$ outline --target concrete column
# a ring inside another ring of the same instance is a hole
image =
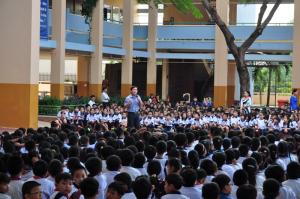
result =
[[[39,53],[40,27],[40,0],[28,0],[24,1],[16,0],[1,0],[0,7],[0,66],[1,70],[0,77],[0,102],[1,106],[0,123],[0,127],[15,127],[36,128],[38,125],[38,105]]]
[[[126,53],[126,54],[123,58],[122,64],[121,85],[121,96],[123,97],[127,96],[129,92],[132,85],[132,75],[133,65],[132,61],[133,55],[133,32],[134,12],[136,4],[135,0],[123,0],[123,48],[125,49]]]
[[[86,56],[78,56],[77,73],[77,95],[80,96],[86,97],[89,96],[89,80],[88,82],[89,75],[90,57]]]
[[[298,1],[294,1],[294,29],[293,53],[293,57],[292,76],[292,87],[299,90],[298,94],[299,93],[300,93],[300,80],[299,76],[300,72],[300,11],[299,13],[300,6],[300,2]],[[298,100],[300,100],[300,94],[298,96]]]
[[[53,0],[52,3],[52,39],[56,41],[56,47],[57,48],[52,51],[51,60],[51,76],[50,80],[51,84],[51,96],[55,97],[62,100],[64,99],[64,83],[65,61],[65,51],[66,17],[66,0]]]
[[[168,98],[169,94],[169,64],[167,59],[165,59],[163,60],[162,73],[162,99],[165,100]]]
[[[156,79],[157,75],[156,56],[156,48],[157,28],[158,12],[153,1],[154,0],[152,0],[149,5],[149,9],[148,22],[149,20],[148,27],[148,50],[149,56],[147,64],[147,94],[149,97],[151,93],[152,94],[156,95]]]
[[[227,90],[228,63],[227,57],[228,53],[227,46],[223,34],[220,29],[216,25],[215,44],[215,59],[214,80],[214,106],[227,106]],[[222,19],[227,23],[229,22],[229,0],[216,0],[216,5],[217,11]]]
[[[98,1],[96,6],[93,11],[92,27],[91,38],[91,43],[96,46],[94,47],[96,48],[94,53],[92,53],[91,62],[89,73],[89,95],[95,95],[99,100],[102,90],[102,61],[103,57],[102,53],[103,41],[103,10],[104,6],[103,1]]]
[[[227,91],[227,104],[228,106],[232,106],[234,104],[235,96],[235,77],[236,67],[236,63],[233,61],[229,61],[228,66],[228,74]]]

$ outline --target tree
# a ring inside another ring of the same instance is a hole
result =
[[[242,45],[238,47],[235,42],[235,38],[233,34],[229,29],[228,25],[222,20],[213,4],[213,0],[201,0],[203,6],[205,10],[210,16],[213,22],[215,22],[222,32],[225,38],[229,51],[233,56],[235,60],[240,82],[241,94],[250,88],[250,80],[249,73],[247,69],[247,65],[245,59],[245,55],[249,48],[262,33],[273,17],[280,4],[282,3],[282,0],[276,0],[269,14],[265,16],[266,11],[269,4],[270,4],[271,0],[263,0],[258,17],[258,20],[255,28],[251,35],[244,41]],[[196,18],[200,18],[203,16],[201,12],[195,3],[194,0],[138,0],[138,3],[149,4],[150,6],[152,1],[156,7],[160,4],[171,3],[179,10],[184,13],[192,13]],[[89,5],[92,5],[96,0],[83,0],[83,7],[87,2],[89,8],[87,16],[91,16],[92,10]],[[244,3],[250,2],[255,0],[240,0]]]

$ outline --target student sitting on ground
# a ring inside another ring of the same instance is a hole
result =
[[[62,173],[56,177],[55,182],[56,191],[51,195],[50,199],[69,199],[70,193],[71,195],[72,187],[72,176],[68,173]]]
[[[38,182],[34,181],[28,181],[24,183],[22,187],[22,198],[25,199],[42,199],[41,185]]]
[[[10,178],[4,173],[0,173],[0,198],[3,199],[11,199],[11,198],[8,194],[9,186]]]
[[[98,181],[94,178],[88,177],[89,178],[85,178],[80,184],[80,188],[81,192],[84,197],[84,199],[96,199],[98,194],[98,189],[99,185]]]
[[[166,178],[165,186],[164,187],[166,194],[160,199],[190,199],[186,196],[181,194],[179,191],[182,186],[183,182],[182,177],[177,174],[173,173],[175,174],[169,174]]]

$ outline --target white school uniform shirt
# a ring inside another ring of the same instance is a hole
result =
[[[276,161],[277,164],[281,166],[284,170],[285,172],[287,168],[287,166],[291,161],[292,161],[290,157],[279,157]]]
[[[107,171],[103,173],[104,179],[105,177],[106,183],[107,185],[112,184],[110,183],[114,182],[114,177],[120,173],[119,171],[111,171],[107,170]]]
[[[51,181],[46,178],[39,178],[37,179],[33,177],[28,180],[29,181],[35,181],[39,183],[40,184],[41,184],[42,195],[42,199],[49,199],[51,195],[55,192],[55,184]]]
[[[9,184],[9,188],[8,195],[11,196],[12,199],[23,199],[22,192],[22,187],[24,183],[24,181],[20,180],[11,180]]]
[[[291,121],[289,124],[290,128],[293,129],[298,129],[298,123],[295,121]]]
[[[249,127],[248,126],[248,122],[245,120],[242,121],[241,119],[239,122],[239,126],[243,128]]]
[[[107,103],[110,101],[110,98],[106,92],[102,92],[101,97],[102,102]]]
[[[137,178],[136,177],[140,176],[142,175],[138,169],[137,171],[137,169],[130,166],[122,166],[121,171],[120,169],[121,174],[123,172],[128,173],[133,181]]]
[[[279,192],[279,197],[278,195],[276,199],[296,199],[296,195],[295,194],[290,187],[285,186],[281,186]]]
[[[108,114],[106,115],[102,114],[101,121],[104,122],[108,122],[110,119]]]
[[[50,197],[49,199],[54,199],[59,192],[57,191],[55,191]],[[58,199],[68,199],[66,196],[62,196]]]
[[[267,129],[266,121],[263,119],[257,118],[256,122],[258,127],[258,129],[265,130],[263,129]]]
[[[237,163],[235,164],[224,164],[222,167],[222,172],[223,170],[226,174],[227,173],[231,180],[233,180],[233,175],[236,170],[241,169],[242,169],[242,168],[241,164]]]
[[[165,179],[165,174],[164,169],[166,165],[167,159],[163,158],[159,158],[155,157],[154,160],[156,160],[160,162],[161,167],[161,171],[159,175],[158,176],[159,179]]]
[[[117,121],[120,122],[122,118],[122,115],[120,114],[114,114],[113,117],[113,121]]]
[[[147,167],[143,168],[137,168],[137,170],[139,170],[141,174],[142,175],[146,175],[147,176],[148,175],[147,171]],[[147,165],[148,167],[148,164]]]
[[[159,123],[163,125],[165,122],[165,118],[163,117],[159,117]]]
[[[89,99],[88,105],[89,104],[91,108],[95,103],[94,101],[90,100]]]
[[[123,199],[136,199],[136,197],[134,193],[132,192],[128,193],[126,193],[120,198]]]
[[[181,194],[167,194],[163,196],[162,195],[161,199],[188,199],[190,198],[186,196]]]
[[[6,194],[0,193],[0,199],[11,199],[11,197],[10,196]]]
[[[100,174],[97,175],[93,177],[98,181],[99,185],[97,199],[104,199],[105,197],[105,191],[108,185],[107,186],[106,180],[104,175]]]
[[[179,190],[181,194],[186,196],[187,197],[191,199],[201,199],[202,197],[202,190],[195,186],[193,187],[188,187],[182,186],[180,190]]]
[[[299,178],[297,179],[291,179],[287,180],[282,183],[284,185],[282,186],[288,187],[294,192],[297,199],[300,199],[300,180]]]
[[[226,126],[230,126],[230,120],[229,119],[225,120],[223,120],[223,119],[219,121],[219,125]]]
[[[230,119],[231,126],[232,125],[239,124],[240,122],[240,117],[233,117],[233,115]]]
[[[94,113],[92,116],[92,114],[88,114],[86,119],[87,119],[88,122],[95,122],[97,119]]]
[[[149,126],[154,125],[154,121],[152,117],[151,118],[149,117],[145,117],[143,121],[143,123],[145,126]]]
[[[101,113],[95,113],[94,115],[95,121],[100,121],[102,116]]]

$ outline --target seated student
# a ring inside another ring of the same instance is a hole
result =
[[[231,180],[230,179],[227,175],[223,174],[219,174],[221,175],[218,175],[211,181],[217,183],[219,186],[221,192],[220,195],[220,199],[232,199],[231,195],[230,197],[231,192],[231,188],[232,190],[230,183]]]
[[[170,174],[166,177],[164,189],[165,189],[166,195],[162,196],[162,199],[188,199],[188,197],[184,195],[182,195],[179,191],[182,186],[183,182],[182,178],[178,174],[172,173],[174,174]]]
[[[292,189],[295,194],[297,199],[300,199],[300,179],[299,181],[300,175],[300,164],[297,162],[290,162],[287,167],[287,180],[282,183],[284,187],[285,186],[286,186]]]
[[[197,169],[197,179],[195,185],[197,187],[199,188],[197,189],[202,189],[203,185],[204,185],[207,174],[205,170],[203,169]]]
[[[165,141],[158,141],[156,144],[156,148],[157,152],[155,158],[154,156],[154,160],[156,160],[160,162],[161,166],[161,168],[162,168],[160,173],[159,176],[160,179],[164,179],[165,177],[164,170],[163,168],[165,167],[167,159],[165,158],[164,157],[165,152],[166,154],[167,149],[167,145]]]
[[[275,199],[279,196],[280,192],[280,183],[276,180],[271,178],[266,180],[265,180],[263,184],[263,193],[264,199]]]
[[[49,199],[49,198],[54,192],[55,187],[53,182],[47,179],[47,172],[48,164],[43,160],[38,160],[33,166],[33,172],[34,176],[27,181],[34,181],[38,182],[41,186],[42,192],[42,199]]]
[[[167,175],[177,173],[175,174],[179,174],[182,168],[182,164],[180,160],[176,158],[174,158],[167,161],[166,169],[166,173]]]
[[[10,178],[4,173],[0,173],[0,198],[3,199],[11,199],[11,198],[8,194],[9,186]]]
[[[135,178],[141,175],[141,172],[135,168],[132,167],[132,165],[134,158],[133,152],[129,149],[122,149],[120,153],[120,158],[122,162],[122,166],[120,171],[122,172],[126,172],[127,173],[131,176],[132,180],[135,180]]]
[[[24,183],[22,187],[22,199],[42,199],[41,186],[38,182],[34,181],[28,181]]]
[[[118,156],[114,155],[112,155],[108,157],[106,161],[106,167],[107,171],[105,172],[104,172],[103,176],[104,176],[106,180],[106,184],[108,185],[114,181],[114,177],[118,174],[120,173],[121,165],[121,160]]]
[[[257,197],[257,191],[255,187],[252,185],[247,184],[240,186],[237,191],[236,193],[237,199],[256,199]]]
[[[98,191],[99,184],[97,180],[93,178],[89,177],[87,178],[85,178],[80,184],[80,188],[81,192],[84,197],[84,199],[97,199]]]
[[[50,163],[48,167],[48,171],[49,175],[47,178],[49,180],[53,182],[54,184],[55,182],[55,177],[58,175],[63,172],[63,165],[59,160],[55,159],[53,159]]]
[[[236,171],[235,172],[233,176],[233,181],[234,185],[232,187],[231,195],[233,199],[236,199],[237,198],[236,193],[239,187],[248,183],[248,176],[247,172],[241,169]]]
[[[96,157],[92,157],[88,159],[85,164],[86,168],[89,173],[89,177],[93,177],[97,180],[99,184],[98,193],[97,199],[104,199],[104,191],[107,187],[106,181],[103,175],[102,174],[102,163],[101,159],[100,159]]]
[[[86,177],[87,179],[87,174],[86,170],[82,165],[78,165],[78,166],[72,169],[71,172],[72,177],[73,181],[73,183],[71,195],[73,197],[80,198],[81,194],[80,188],[80,184]]]
[[[109,185],[107,189],[106,195],[106,199],[121,199],[122,197],[125,193],[125,191],[124,184],[120,182],[113,182],[110,184]]]
[[[277,180],[280,184],[279,197],[278,195],[277,199],[288,199],[286,198],[292,199],[296,199],[295,193],[294,193],[290,187],[283,185],[282,184],[285,179],[285,173],[282,167],[278,165],[270,165],[265,171],[266,180],[267,179],[272,178]]]
[[[149,180],[146,176],[139,176],[141,177],[137,177],[135,181],[134,181],[132,186],[134,194],[136,198],[137,199],[145,199],[149,198],[151,194],[152,186]]]
[[[190,168],[185,168],[181,171],[181,175],[183,179],[183,185],[179,191],[184,195],[190,198],[191,199],[198,199],[202,197],[202,195],[201,190],[197,187],[195,185],[197,178],[197,173],[194,169]]]
[[[132,181],[131,176],[127,173],[123,173],[125,172],[121,173],[115,176],[115,179],[114,177],[115,182],[121,182],[124,186],[124,190],[125,192],[123,196],[122,195],[122,199],[130,199],[135,198],[134,195],[134,193],[132,191]]]
[[[11,178],[11,180],[9,184],[9,188],[8,195],[12,197],[10,198],[17,199],[22,199],[22,188],[24,181],[21,180],[21,176],[23,167],[23,161],[21,157],[17,156],[12,156],[8,158],[7,165],[8,172]]]
[[[68,173],[64,173],[60,174],[56,177],[55,182],[56,191],[51,195],[50,199],[68,199],[71,193],[72,189],[72,176]]]
[[[211,183],[207,183],[203,185],[202,192],[202,198],[205,199],[219,199],[220,192],[220,188],[219,188],[218,184],[217,184],[213,182]]]
[[[205,183],[207,183],[211,182],[214,177],[215,177],[215,173],[217,172],[217,166],[215,162],[209,159],[203,159],[205,160],[201,161],[200,167],[205,170],[205,171],[207,175],[205,181]]]

